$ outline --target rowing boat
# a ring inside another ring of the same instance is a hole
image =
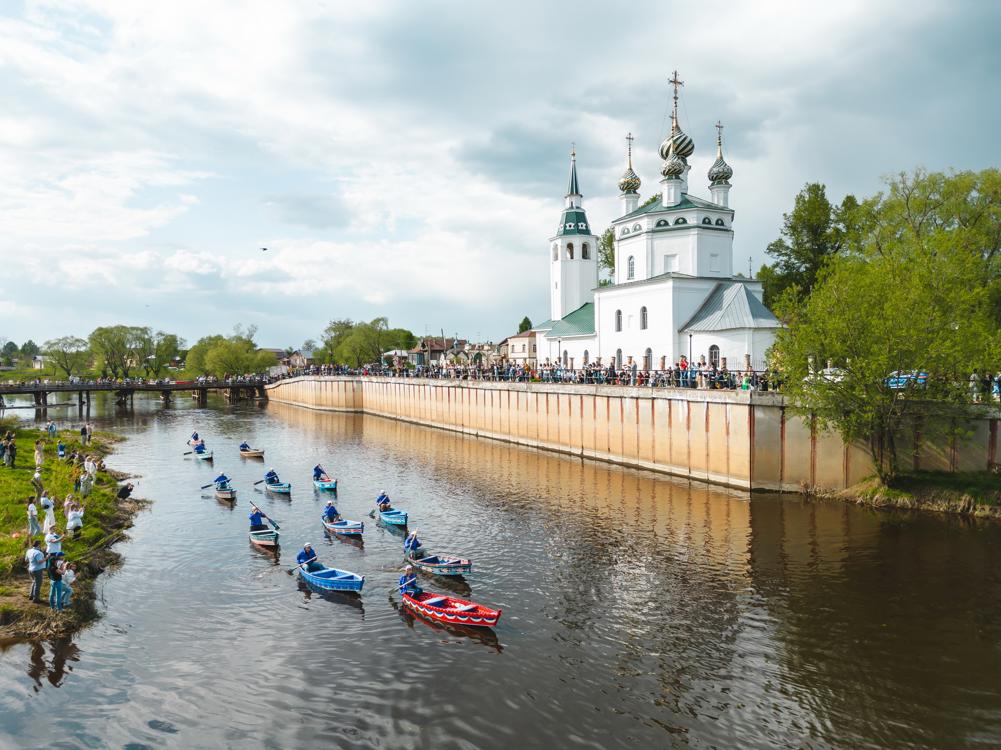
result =
[[[194,452],[192,453],[197,459],[204,460],[212,460],[213,454],[210,450],[202,453]]]
[[[359,536],[363,534],[364,530],[364,522],[352,521],[344,519],[331,523],[321,516],[321,519],[325,529],[336,534]]]
[[[406,526],[408,521],[408,515],[406,511],[392,509],[385,511],[379,511],[380,519],[387,524],[397,526]]]
[[[361,592],[364,582],[364,577],[351,572],[330,568],[326,568],[316,571],[307,571],[302,567],[298,567],[299,574],[305,582],[319,589],[330,591],[348,591]]]
[[[290,494],[292,485],[289,483],[265,483],[265,488],[270,492],[278,494]]]
[[[426,555],[419,558],[407,553],[406,558],[414,567],[423,572],[443,576],[460,576],[472,572],[472,560],[447,555]]]
[[[230,484],[226,483],[225,485],[216,485],[214,492],[217,500],[235,502],[237,495],[237,490],[233,488]]]
[[[416,614],[434,621],[457,625],[480,627],[494,627],[500,619],[503,610],[494,610],[474,602],[428,592],[417,594],[402,594],[404,605]]]
[[[250,541],[254,544],[263,547],[277,547],[279,543],[279,533],[273,529],[269,528],[260,530],[251,530],[249,533]]]
[[[315,488],[321,490],[328,490],[337,491],[337,479],[327,479],[314,479],[313,482]]]
[[[241,457],[246,458],[263,458],[265,453],[264,449],[251,449],[249,450],[239,450]]]

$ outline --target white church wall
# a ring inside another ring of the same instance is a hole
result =
[[[708,230],[700,233],[697,254],[697,269],[693,275],[701,276],[724,277],[728,278],[733,276],[733,267],[732,236],[730,232]]]
[[[641,233],[637,234],[630,234],[619,239],[616,243],[616,257],[615,284],[623,284],[629,281],[644,279],[649,276],[646,263],[646,235]],[[635,271],[634,276],[631,280],[628,273],[628,259],[631,255],[635,261]]]
[[[671,279],[662,282],[618,290],[614,288],[600,291],[596,296],[600,303],[596,307],[596,325],[599,347],[598,354],[605,366],[616,356],[617,350],[621,350],[623,363],[630,355],[641,364],[647,348],[651,349],[654,369],[659,367],[660,357],[671,358],[674,339],[672,332],[676,327],[672,306]],[[616,330],[616,311],[622,311],[622,331]],[[647,308],[647,329],[641,328],[642,307]]]

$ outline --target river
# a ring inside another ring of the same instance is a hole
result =
[[[295,747],[396,748],[956,748],[1001,746],[1001,525],[928,515],[880,512],[789,497],[747,495],[369,416],[321,413],[277,404],[195,407],[182,400],[169,410],[138,398],[134,413],[98,401],[93,421],[129,436],[108,463],[140,476],[135,494],[155,501],[119,547],[125,564],[98,582],[103,618],[69,642],[10,646],[0,655],[0,748]],[[393,587],[400,568],[402,538],[366,517],[383,488],[407,511],[429,549],[461,553],[475,562],[465,587],[422,578],[427,589],[456,591],[505,612],[497,629],[483,634],[447,630],[401,613]],[[306,540],[317,546],[322,561],[367,576],[361,598],[319,596],[304,589],[286,572]],[[311,489],[310,469],[319,460],[340,480],[337,504],[345,517],[367,521],[363,547],[325,538],[318,517],[325,499]],[[279,560],[250,547],[246,517],[252,499],[281,524],[283,548]],[[291,501],[252,490],[267,465],[237,457],[242,439],[267,448],[267,463],[294,485]],[[231,474],[240,493],[235,509],[228,508],[198,490],[220,470]],[[181,455],[191,429],[198,429],[217,456],[214,467]]]

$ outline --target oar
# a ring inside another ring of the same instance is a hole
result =
[[[207,485],[201,487],[198,489],[207,489],[214,486],[215,484],[214,482]]]
[[[299,563],[295,566],[285,571],[288,575],[293,575],[293,572],[298,568],[302,568],[303,565],[307,565],[311,562],[319,562],[318,558],[314,558],[311,560],[309,560],[302,563]]]
[[[194,452],[192,451],[189,451],[182,453],[182,455],[190,455]]]
[[[262,479],[254,482],[253,483],[254,486],[258,485],[266,481],[267,480]]]

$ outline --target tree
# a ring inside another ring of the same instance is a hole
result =
[[[20,354],[24,357],[30,358],[40,354],[40,347],[32,340],[28,339],[20,346]]]
[[[614,240],[613,229],[609,228],[604,231],[599,240],[597,252],[598,252],[598,262],[599,270],[606,270],[610,275],[614,275],[615,267]]]
[[[900,470],[896,441],[902,430],[918,422],[925,441],[960,433],[969,409],[969,373],[996,365],[1001,353],[1001,337],[992,298],[999,278],[997,242],[1001,239],[1001,212],[982,207],[980,185],[995,178],[995,174],[973,180],[965,173],[949,176],[919,172],[890,181],[889,191],[864,202],[844,238],[844,252],[826,259],[809,296],[791,312],[788,329],[779,330],[773,355],[786,374],[788,395],[797,412],[816,419],[819,428],[838,430],[845,441],[866,445],[882,482],[891,483]],[[827,360],[833,360],[838,370],[820,374]],[[905,373],[904,377],[890,378],[892,372]],[[977,221],[963,221],[977,213]]]
[[[819,183],[807,183],[796,196],[792,212],[784,215],[780,238],[768,244],[767,253],[776,260],[770,271],[759,275],[764,284],[764,302],[768,307],[780,306],[780,299],[785,295],[789,295],[791,305],[806,296],[816,283],[817,276],[827,260],[839,251],[844,241],[846,226],[854,221],[853,213],[859,204],[851,194],[845,198],[840,207],[832,206],[826,195],[826,187]]]
[[[118,325],[96,328],[88,338],[90,348],[98,360],[99,367],[103,374],[110,374],[114,377],[129,377],[132,370],[142,365],[148,333],[147,328]]]
[[[169,334],[162,331],[153,332],[148,328],[142,328],[137,351],[138,361],[145,370],[147,377],[158,377],[163,372],[173,359],[179,355],[180,351],[184,346],[184,341],[174,334]]]
[[[355,367],[379,362],[384,351],[397,349],[410,349],[416,345],[418,339],[410,330],[400,328],[388,329],[388,320],[383,316],[368,322],[355,323],[346,319],[330,321],[322,336],[324,361],[348,365]]]
[[[206,363],[206,356],[211,349],[218,344],[226,341],[226,337],[219,335],[214,335],[201,338],[189,350],[186,356],[185,367],[187,371],[196,375],[205,375],[211,373]]]
[[[19,350],[16,344],[11,341],[7,341],[0,351],[0,356],[2,356],[2,361],[4,366],[12,366]]]
[[[531,330],[532,326],[532,322],[528,316],[525,316],[520,323],[518,327],[518,334]]]
[[[43,349],[45,356],[69,378],[86,368],[90,355],[87,341],[81,338],[73,336],[65,336],[44,342]]]

